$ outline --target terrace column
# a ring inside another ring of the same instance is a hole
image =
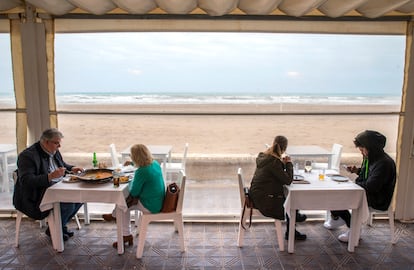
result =
[[[407,23],[406,42],[405,67],[404,74],[404,82],[402,96],[401,114],[399,124],[399,135],[397,149],[397,162],[398,174],[395,199],[396,201],[395,218],[404,221],[414,221],[414,155],[414,75],[414,41],[413,37],[414,33],[414,22],[411,21]]]
[[[13,76],[15,89],[16,103],[16,131],[18,152],[22,151],[27,146],[38,140],[43,130],[50,127],[56,127],[57,123],[54,80],[54,58],[53,47],[54,37],[53,20],[43,20],[34,17],[35,12],[29,4],[24,14],[19,14],[20,18],[12,18],[10,22],[11,44],[13,67]]]

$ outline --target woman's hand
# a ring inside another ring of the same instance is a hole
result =
[[[123,166],[127,166],[132,165],[133,166],[134,165],[132,161],[125,161],[123,165]]]
[[[282,159],[285,164],[289,162],[291,162],[291,160],[290,156],[284,156],[286,157],[282,157],[284,158]]]

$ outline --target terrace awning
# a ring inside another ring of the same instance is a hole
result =
[[[32,0],[2,0],[0,3],[0,11],[9,11],[13,12],[26,9],[24,7],[25,3],[32,5],[40,12],[46,13],[56,16],[61,16],[66,14],[85,13],[96,15],[111,14],[173,14],[178,15],[199,14],[203,14],[211,16],[236,15],[280,15],[296,17],[309,16],[325,16],[331,18],[336,18],[346,16],[360,16],[368,18],[377,18],[385,16],[408,16],[413,14],[414,10],[414,0],[254,0],[142,0]]]

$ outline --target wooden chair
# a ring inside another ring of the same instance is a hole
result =
[[[142,258],[144,247],[147,230],[149,223],[156,221],[161,221],[172,220],[174,224],[175,228],[179,235],[179,242],[182,253],[185,251],[184,236],[183,218],[182,211],[183,205],[183,201],[185,194],[185,190],[186,176],[184,171],[180,171],[181,176],[180,191],[177,206],[175,212],[150,214],[146,213],[141,213],[139,225],[139,230],[138,243],[136,255],[137,259]]]
[[[238,179],[240,198],[241,207],[241,211],[239,223],[239,228],[238,239],[237,243],[238,247],[242,247],[243,246],[244,234],[245,229],[244,231],[243,225],[245,227],[246,220],[242,218],[242,214],[245,200],[244,189],[244,180],[242,170],[242,168],[239,168],[237,173],[238,175]],[[275,219],[274,221],[276,230],[276,234],[280,252],[281,251],[284,251],[284,241],[282,229],[281,220]],[[256,217],[265,218],[269,218],[267,217],[263,216],[258,209],[253,209],[252,218]],[[249,214],[245,214],[245,218],[249,218],[250,216]],[[251,210],[247,210],[245,211],[249,211]]]

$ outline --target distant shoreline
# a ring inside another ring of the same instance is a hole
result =
[[[183,112],[190,113],[248,113],[290,113],[317,112],[330,113],[349,112],[362,113],[373,112],[382,113],[393,112],[397,113],[400,109],[400,105],[329,105],[318,104],[316,105],[302,104],[166,104],[152,105],[130,104],[59,104],[57,107],[57,111],[68,112],[78,111],[83,112],[140,112],[157,113],[161,112],[166,113],[170,112],[171,113]]]

